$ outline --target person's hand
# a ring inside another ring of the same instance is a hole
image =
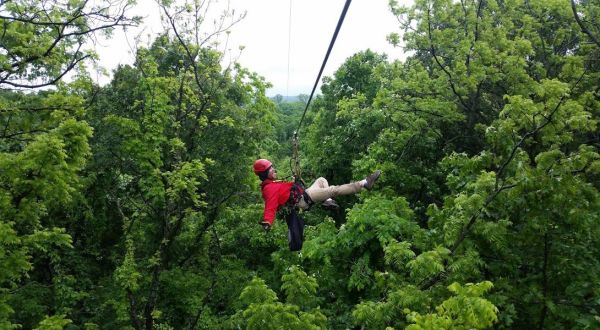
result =
[[[270,224],[266,222],[261,222],[261,224],[262,228],[266,231],[264,232],[269,232],[271,228],[271,224]]]

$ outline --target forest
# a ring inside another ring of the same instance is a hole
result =
[[[91,73],[99,56],[86,46],[99,35],[110,37],[114,30],[139,24],[141,18],[129,15],[130,0],[1,0],[0,15],[0,329],[587,329],[600,329],[600,2],[596,0],[415,0],[409,5],[388,1],[399,25],[386,38],[409,54],[405,60],[388,60],[387,55],[361,48],[323,81],[298,133],[302,177],[308,184],[322,175],[335,185],[362,179],[377,168],[383,171],[374,190],[337,198],[340,208],[331,212],[317,205],[301,215],[306,223],[302,251],[288,249],[287,226],[280,214],[268,233],[259,226],[264,212],[259,180],[251,169],[256,158],[271,159],[284,179],[291,177],[291,139],[308,100],[306,94],[291,102],[266,96],[272,84],[252,69],[227,60],[212,41],[243,19],[232,12],[222,16],[217,30],[204,30],[203,16],[211,0],[158,0],[166,30],[148,45],[137,45],[134,64],[117,66],[106,85],[96,83]]]

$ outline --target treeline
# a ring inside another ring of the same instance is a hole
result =
[[[288,251],[285,222],[279,218],[270,233],[261,230],[262,200],[251,166],[255,158],[272,158],[283,177],[289,175],[290,140],[304,109],[306,98],[290,103],[264,95],[270,83],[237,63],[224,64],[222,52],[211,42],[241,17],[226,14],[213,33],[206,33],[202,18],[207,2],[160,3],[168,30],[148,47],[138,47],[134,65],[118,66],[108,86],[95,85],[84,65],[93,55],[83,47],[94,34],[137,23],[140,19],[127,17],[127,3],[90,5],[87,1],[13,1],[0,3],[0,293],[0,329],[8,329],[458,329],[507,328],[591,329],[600,327],[600,132],[600,56],[599,4],[587,1],[479,1],[417,0],[408,8],[389,2],[400,28],[388,38],[411,53],[405,61],[392,61],[370,50],[358,52],[326,79],[299,132],[304,180],[325,176],[335,185],[362,178],[376,168],[384,171],[374,191],[338,200],[342,208],[333,212],[316,207],[303,214],[307,224],[303,251],[295,253]]]

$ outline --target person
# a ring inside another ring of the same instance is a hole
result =
[[[289,203],[296,207],[307,210],[314,203],[320,203],[327,208],[337,208],[338,206],[333,198],[339,195],[346,195],[355,194],[359,192],[363,189],[371,190],[381,173],[380,169],[375,171],[363,180],[337,186],[333,185],[329,185],[327,180],[320,176],[311,186],[304,190],[292,181],[277,181],[277,171],[270,160],[264,159],[259,159],[254,162],[253,168],[255,173],[261,181],[261,187],[262,197],[265,203],[263,217],[261,224],[265,230],[269,230],[273,224],[278,210],[283,206]]]

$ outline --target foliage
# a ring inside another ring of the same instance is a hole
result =
[[[59,316],[54,316],[45,318],[39,325],[35,330],[45,330],[43,329],[52,330],[60,330],[64,329],[65,326],[71,323],[71,321],[67,319],[63,318],[66,316],[62,315],[57,315]]]
[[[303,251],[289,252],[285,223],[279,218],[269,233],[259,227],[263,204],[251,164],[257,157],[273,159],[283,177],[289,174],[290,140],[303,114],[306,98],[291,102],[265,96],[269,83],[249,69],[225,60],[218,41],[243,15],[225,12],[210,31],[204,15],[211,7],[212,1],[160,1],[166,31],[147,46],[138,45],[134,64],[117,67],[108,85],[95,86],[82,63],[95,55],[79,47],[95,33],[138,22],[124,15],[129,2],[118,8],[75,1],[10,1],[1,3],[0,88],[0,329],[334,329],[407,329],[559,328],[592,329],[600,327],[600,258],[600,169],[598,31],[598,5],[592,1],[475,1],[417,0],[409,7],[389,2],[400,28],[387,38],[407,51],[407,60],[390,62],[385,55],[366,50],[355,53],[324,83],[299,132],[305,180],[325,175],[333,185],[361,178],[375,169],[383,170],[375,190],[340,199],[341,210],[329,212],[316,207],[300,214],[307,221]],[[74,75],[69,84],[61,79],[68,71]],[[31,90],[10,90],[17,85]]]
[[[468,283],[466,288],[455,282],[447,288],[456,295],[444,301],[441,305],[436,308],[436,313],[421,315],[418,313],[410,313],[408,319],[414,323],[405,328],[408,330],[423,329],[484,329],[490,327],[497,319],[497,308],[488,301],[479,297],[493,286],[490,282],[483,282],[475,285]]]
[[[247,308],[242,312],[246,329],[326,329],[326,317],[322,314],[318,308],[314,309],[304,309],[293,303],[296,302],[306,306],[306,300],[314,299],[311,294],[316,288],[316,281],[313,280],[307,287],[300,284],[296,275],[300,275],[300,279],[307,279],[306,275],[300,270],[294,267],[289,274],[284,275],[282,289],[288,293],[288,298],[286,303],[282,303],[278,301],[276,293],[267,287],[264,281],[259,278],[254,278],[246,288],[241,292],[240,299]],[[291,294],[298,293],[302,293],[300,297],[296,297]],[[300,290],[296,291],[299,284]]]

